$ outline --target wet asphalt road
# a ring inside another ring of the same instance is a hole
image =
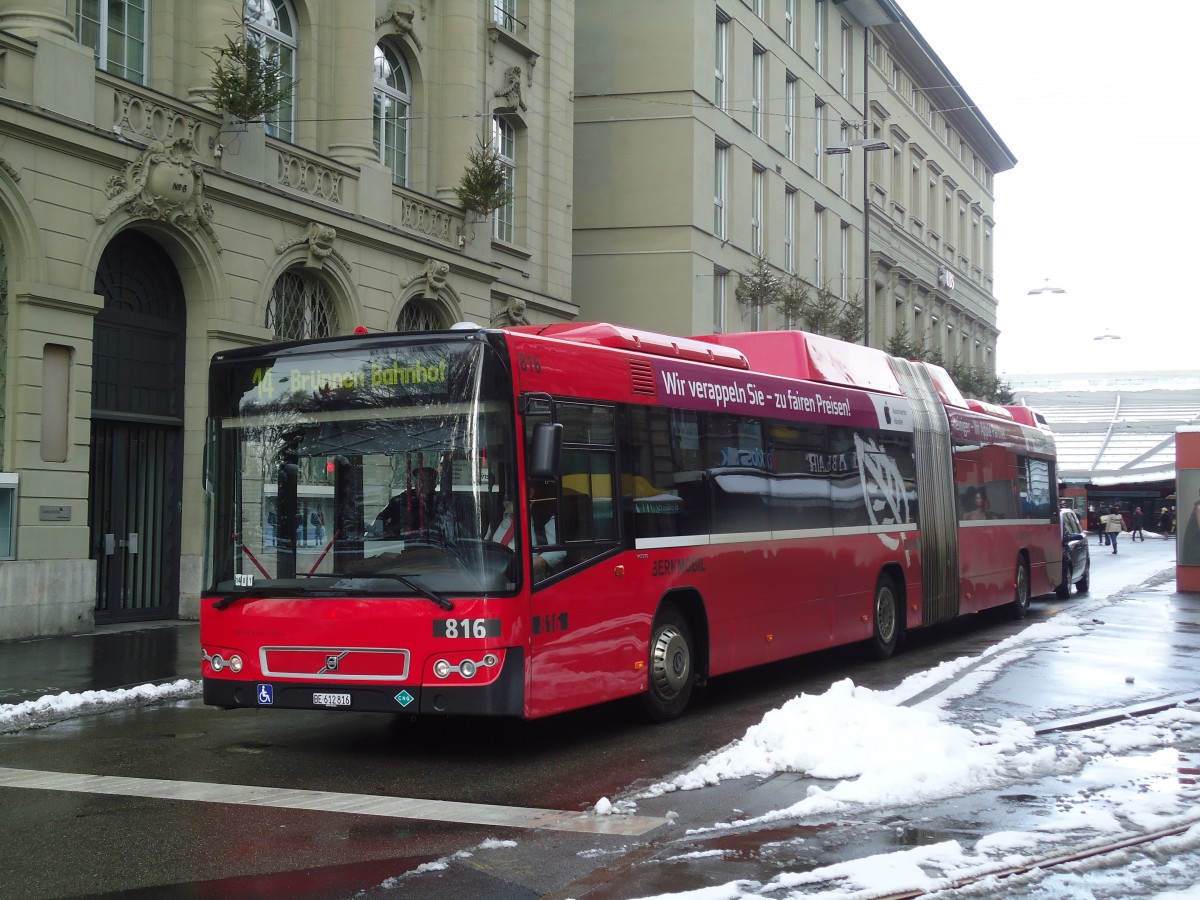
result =
[[[136,796],[0,787],[6,838],[0,845],[3,897],[342,897],[633,898],[753,877],[761,881],[788,867],[811,867],[941,835],[1013,827],[1036,813],[1028,800],[970,797],[918,811],[880,811],[851,824],[791,823],[747,833],[728,832],[689,839],[686,828],[787,805],[788,795],[802,796],[809,782],[800,776],[782,775],[767,781],[742,781],[637,804],[642,817],[677,815],[677,821],[641,835],[592,834]],[[1089,601],[1037,601],[1026,624],[992,613],[917,635],[900,655],[885,663],[868,662],[859,647],[832,651],[716,680],[698,696],[686,719],[658,727],[642,724],[632,703],[619,703],[537,722],[404,720],[344,712],[218,712],[191,701],[80,718],[44,729],[0,736],[0,768],[159,779],[211,785],[249,785],[587,812],[600,797],[620,798],[682,769],[741,735],[766,712],[801,692],[820,693],[842,677],[881,690],[942,661],[975,654],[1061,608]],[[1200,616],[1190,598],[1160,593],[1106,607],[1102,615],[1114,627],[1098,628],[1069,653],[1034,655],[1006,672],[970,714],[1040,718],[1194,689]],[[195,625],[178,625],[0,646],[0,703],[18,702],[32,692],[116,687],[198,674]],[[1111,670],[1116,659],[1132,675],[1127,696],[1096,694],[1096,673]],[[1122,569],[1134,561],[1098,560],[1094,596],[1104,589],[1103,564],[1122,588]],[[676,861],[689,847],[725,850],[718,863]],[[762,852],[803,835],[804,854]],[[1144,549],[1170,565],[1166,545]]]

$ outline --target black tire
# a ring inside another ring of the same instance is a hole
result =
[[[1057,598],[1065,600],[1069,598],[1071,583],[1070,579],[1071,569],[1069,557],[1064,555],[1062,562],[1062,583],[1057,586],[1055,592]]]
[[[1014,598],[1010,606],[1014,618],[1022,619],[1028,614],[1030,603],[1030,589],[1028,565],[1023,557],[1019,557],[1015,574],[1014,591]]]
[[[641,696],[645,712],[653,722],[666,722],[678,718],[684,711],[689,701],[695,682],[695,655],[690,626],[686,618],[676,606],[670,605],[661,609],[652,629],[649,652],[648,690]]]
[[[1090,558],[1085,564],[1085,569],[1083,575],[1076,583],[1076,589],[1078,593],[1086,593],[1089,591],[1090,577]]]
[[[885,660],[891,657],[896,649],[900,632],[900,602],[894,582],[888,575],[881,575],[875,589],[873,608],[873,634],[869,644],[872,656],[879,660]]]

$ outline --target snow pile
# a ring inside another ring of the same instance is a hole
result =
[[[8,733],[46,726],[82,715],[101,713],[137,706],[147,706],[161,703],[199,698],[201,694],[200,682],[188,679],[180,679],[170,683],[158,685],[146,684],[135,687],[108,691],[85,691],[81,693],[64,692],[21,703],[0,705],[0,733]]]
[[[1011,719],[982,735],[942,719],[934,709],[898,707],[888,695],[857,686],[848,679],[838,682],[820,696],[803,694],[767,714],[738,741],[683,775],[651,787],[645,796],[657,796],[673,790],[690,790],[719,783],[723,779],[791,772],[836,781],[829,789],[811,785],[808,798],[764,818],[791,818],[839,811],[851,804],[896,805],[945,797],[1003,782],[1013,775],[1055,763],[1053,748],[1036,748],[1033,728]]]

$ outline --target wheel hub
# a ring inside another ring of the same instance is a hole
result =
[[[680,632],[674,628],[668,626],[659,633],[651,654],[651,676],[655,690],[662,698],[671,699],[678,695],[687,682],[690,672],[690,661],[687,644]]]

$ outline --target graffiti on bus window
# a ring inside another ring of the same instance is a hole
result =
[[[872,525],[895,525],[911,522],[909,504],[910,486],[896,460],[872,438],[865,438],[856,432],[854,439],[859,471],[867,512]],[[888,549],[895,550],[901,545],[897,536],[879,533],[878,537]]]

